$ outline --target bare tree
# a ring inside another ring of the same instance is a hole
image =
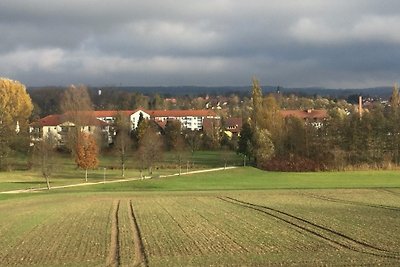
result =
[[[37,142],[34,147],[34,160],[35,164],[39,166],[41,174],[44,178],[46,182],[47,189],[51,190],[50,182],[50,178],[55,167],[55,149],[57,142],[55,136],[50,133],[44,137],[41,141]]]
[[[63,113],[64,120],[71,123],[67,135],[64,137],[66,142],[67,147],[71,150],[73,156],[75,153],[75,148],[77,147],[78,137],[79,133],[82,131],[82,127],[88,125],[93,121],[94,117],[93,110],[93,106],[88,91],[86,87],[81,85],[77,87],[72,84],[64,93],[61,102],[60,108]]]
[[[130,131],[131,127],[130,124],[129,117],[121,113],[118,113],[116,117],[115,123],[114,125],[116,132],[116,137],[114,145],[114,147],[119,156],[121,165],[122,175],[123,179],[125,176],[125,168],[127,156],[129,153],[131,149],[132,145],[132,141],[130,135]]]
[[[156,162],[160,161],[162,158],[163,146],[163,142],[159,133],[150,126],[146,131],[144,136],[140,142],[138,151],[140,163],[140,167],[141,171],[145,168],[149,169],[148,170],[150,175],[152,174],[153,168]]]

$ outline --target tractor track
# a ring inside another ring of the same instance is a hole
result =
[[[259,205],[229,197],[218,197],[220,200],[259,212],[274,218],[291,226],[295,229],[312,235],[313,236],[332,244],[352,251],[385,258],[400,259],[400,252],[393,252],[355,239],[342,233],[318,224],[296,216],[280,210],[265,206]]]
[[[374,208],[390,210],[395,211],[400,211],[400,207],[389,206],[385,205],[373,204],[360,202],[347,200],[340,199],[324,196],[308,193],[302,193],[304,196],[317,199],[331,202],[347,204],[359,206]]]
[[[133,238],[135,241],[134,243],[135,247],[135,251],[134,266],[140,266],[147,267],[148,265],[148,259],[144,248],[142,236],[140,229],[135,212],[133,207],[132,200],[130,200],[129,203],[130,212],[129,213],[131,224],[133,234]]]
[[[400,197],[400,192],[396,191],[393,191],[388,189],[382,188],[383,189],[379,189],[378,191],[385,192],[396,196]]]
[[[119,226],[119,221],[118,216],[120,204],[120,200],[113,202],[111,214],[112,217],[111,221],[111,233],[110,250],[106,265],[112,267],[120,266],[120,248],[119,243],[120,239]]]

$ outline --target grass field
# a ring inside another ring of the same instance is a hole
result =
[[[225,162],[230,165],[240,165],[242,160],[235,152],[213,151],[199,151],[193,154],[188,154],[182,155],[181,172],[224,166]],[[28,170],[17,170],[9,172],[0,172],[0,191],[6,191],[22,189],[32,189],[46,187],[45,179],[41,176],[39,167]],[[59,154],[54,161],[54,169],[50,178],[52,186],[59,186],[84,182],[84,170],[77,169],[73,159],[69,155],[63,154]],[[97,169],[93,170],[89,170],[88,182],[99,182],[105,180],[117,180],[122,178],[119,159],[116,155],[111,155],[100,157],[100,163]],[[152,176],[157,176],[171,174],[179,172],[177,155],[173,153],[165,153],[163,160],[155,165]],[[125,177],[128,178],[140,177],[140,172],[136,162],[136,156],[132,155],[127,159],[126,166]],[[19,156],[16,165],[25,166],[27,159]],[[145,169],[142,175],[149,175]]]
[[[400,174],[394,172],[270,173],[250,168],[241,168],[231,170],[184,176],[135,181],[117,184],[107,184],[26,194],[10,195],[0,194],[0,266],[223,266],[264,266],[268,265],[299,266],[321,266],[400,265],[400,232],[398,228],[400,221]]]

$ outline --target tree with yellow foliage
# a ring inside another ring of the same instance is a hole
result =
[[[33,105],[30,97],[26,91],[26,87],[22,83],[5,78],[0,78],[0,169],[3,169],[9,155],[12,150],[11,146],[18,136],[18,132],[23,137],[22,133],[27,132],[28,120],[33,109]]]
[[[99,162],[98,157],[98,147],[94,136],[88,133],[80,132],[78,136],[78,141],[76,144],[75,163],[81,168],[85,170],[85,181],[87,182],[88,173],[88,169],[96,168]]]

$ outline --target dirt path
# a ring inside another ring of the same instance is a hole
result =
[[[68,185],[58,186],[52,186],[51,189],[58,189],[75,187],[84,186],[94,185],[98,184],[102,184],[117,183],[133,181],[138,180],[149,179],[153,177],[147,176],[143,178],[138,177],[134,178],[128,178],[116,180],[107,181],[93,182],[88,182]],[[211,172],[231,169],[238,168],[234,166],[230,166],[232,167],[225,167],[201,170],[186,172],[182,172],[181,174],[177,173],[168,175],[160,175],[159,178],[163,178],[176,176],[180,176],[193,174]],[[8,191],[4,191],[0,192],[0,194],[9,194],[28,193],[44,191],[48,190],[47,187],[41,187],[43,188],[25,189],[14,190]]]

